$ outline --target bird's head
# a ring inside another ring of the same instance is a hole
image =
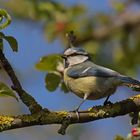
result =
[[[63,54],[65,55],[62,56],[64,60],[64,65],[66,69],[67,67],[82,63],[89,59],[90,58],[89,55],[84,49],[80,48],[72,47],[73,48],[69,48],[65,50]]]

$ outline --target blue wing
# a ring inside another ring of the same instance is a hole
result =
[[[85,77],[89,76],[104,77],[113,77],[121,75],[115,71],[112,70],[101,66],[96,65],[90,62],[86,62],[81,64],[73,66],[72,67],[68,69],[67,74],[68,76],[74,78]]]

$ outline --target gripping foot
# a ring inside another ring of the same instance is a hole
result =
[[[104,106],[108,105],[112,105],[111,101],[108,101],[108,100],[110,96],[111,95],[109,95],[104,102]]]
[[[104,104],[104,106],[108,105],[112,105],[112,102],[110,101],[105,101]]]

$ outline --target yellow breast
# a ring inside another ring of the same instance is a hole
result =
[[[114,86],[112,81],[114,80],[111,78],[109,79],[101,77],[87,76],[89,77],[74,78],[68,77],[66,73],[67,71],[67,69],[65,69],[64,74],[64,81],[68,88],[74,93],[78,96],[82,98],[83,98],[85,94],[91,95],[87,97],[89,98],[87,99],[94,100],[99,99],[107,96],[113,94],[116,88],[116,86]]]
[[[96,77],[90,76],[92,77],[88,77],[76,78],[77,79],[69,77],[66,75],[66,71],[68,70],[65,70],[64,73],[64,79],[65,83],[69,89],[73,92],[78,96],[82,98],[84,97],[84,94],[88,94],[93,93],[93,90],[96,91],[100,92],[97,90],[99,90],[97,86],[97,81]]]

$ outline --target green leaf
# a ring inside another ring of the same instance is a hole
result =
[[[50,22],[46,25],[44,31],[45,29],[45,36],[49,42],[55,41],[53,40],[56,39],[57,35],[56,30],[56,22],[52,21],[53,22]]]
[[[70,7],[67,11],[67,17],[69,15],[73,18],[77,18],[77,16],[84,14],[85,10],[86,10],[84,6],[80,5],[76,5],[72,7]]]
[[[3,39],[0,38],[0,49],[3,50]]]
[[[0,82],[0,95],[1,97],[5,96],[9,96],[13,97],[17,100],[18,100],[15,94],[12,89],[11,89],[6,85],[4,83]]]
[[[61,76],[58,74],[52,73],[48,73],[46,76],[45,81],[47,90],[49,90],[51,92],[55,91],[59,85],[59,84],[61,80]]]
[[[0,9],[0,22],[4,21],[3,20],[4,17],[6,19],[5,22],[0,24],[0,29],[3,29],[7,27],[11,22],[11,18],[9,14],[8,14],[6,10],[2,9]]]
[[[114,140],[125,140],[125,138],[121,137],[123,136],[117,135],[116,136]]]
[[[123,12],[125,8],[125,4],[120,2],[116,3],[114,3],[114,9],[119,12]]]
[[[3,38],[5,37],[4,33],[0,32],[0,49],[3,50]]]
[[[61,89],[64,93],[68,93],[69,91],[69,90],[63,81],[61,84]]]
[[[2,14],[1,16],[0,14],[0,22],[2,22],[3,18]]]
[[[11,36],[6,36],[3,38],[7,41],[8,41],[9,44],[13,51],[16,52],[18,51],[18,44],[15,38]]]
[[[5,36],[3,32],[0,32],[0,37],[2,40]]]
[[[40,59],[40,62],[37,63],[35,67],[39,70],[44,71],[55,71],[58,64],[58,62],[62,61],[62,57],[61,59],[60,55],[56,54],[50,54],[52,55],[45,56]]]

